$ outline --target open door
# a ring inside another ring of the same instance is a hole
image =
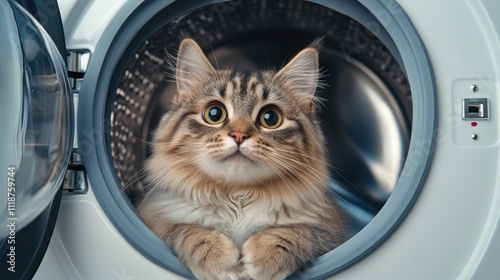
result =
[[[0,41],[0,120],[0,160],[1,164],[0,181],[0,219],[2,223],[0,230],[0,259],[3,265],[0,271],[0,279],[31,279],[39,266],[51,237],[58,211],[64,178],[72,146],[73,134],[73,110],[71,90],[68,82],[66,66],[64,60],[65,55],[64,36],[60,17],[56,1],[19,0],[18,2],[10,1],[0,1],[0,33],[3,37]]]

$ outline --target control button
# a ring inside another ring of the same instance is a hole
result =
[[[462,104],[462,118],[465,120],[469,120],[474,119],[476,120],[481,119],[485,120],[489,118],[488,98],[464,98]]]
[[[479,89],[477,85],[476,84],[472,84],[470,87],[471,91],[473,92],[477,92]]]

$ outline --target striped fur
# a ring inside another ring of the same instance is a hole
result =
[[[279,71],[246,72],[234,70],[215,70],[194,40],[186,39],[181,43],[177,60],[176,77],[178,92],[173,107],[163,118],[154,136],[153,154],[146,164],[149,185],[137,209],[148,227],[174,249],[179,257],[199,279],[282,279],[298,269],[311,263],[317,257],[339,246],[345,239],[342,216],[328,193],[328,166],[325,160],[324,141],[315,113],[315,92],[318,80],[318,54],[314,48],[306,48]],[[220,124],[210,125],[203,118],[204,111],[213,101],[223,105],[227,112],[227,119]],[[259,112],[269,105],[282,114],[282,124],[273,130],[259,124]],[[233,133],[246,135],[239,146]]]

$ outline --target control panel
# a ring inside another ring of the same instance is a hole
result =
[[[452,110],[451,119],[453,143],[463,146],[488,146],[496,144],[498,140],[498,136],[499,124],[493,106],[496,102],[497,84],[486,79],[477,79],[471,80],[465,79],[461,79],[455,81],[452,85]]]

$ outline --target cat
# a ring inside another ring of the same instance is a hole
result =
[[[279,71],[240,71],[232,69],[215,70],[194,39],[186,38],[180,44],[176,61],[175,75],[177,90],[173,106],[164,116],[154,133],[151,156],[146,163],[148,189],[138,207],[138,213],[149,228],[173,249],[178,257],[198,279],[281,279],[310,264],[319,256],[337,247],[346,240],[345,223],[341,211],[330,197],[328,186],[329,178],[323,136],[316,116],[317,102],[315,95],[319,73],[318,50],[313,46],[305,48]]]

